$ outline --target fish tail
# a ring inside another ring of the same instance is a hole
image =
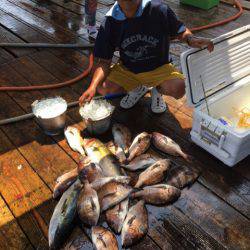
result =
[[[182,151],[181,156],[188,162],[192,162],[193,160],[193,156],[190,155],[183,152]]]

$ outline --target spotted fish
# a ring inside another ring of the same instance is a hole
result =
[[[174,201],[180,197],[181,191],[177,188],[169,185],[163,184],[157,184],[159,185],[148,186],[143,188],[143,189],[136,192],[131,195],[131,198],[141,198],[147,203],[155,205],[161,205],[168,204]]]
[[[123,224],[124,221],[128,211],[129,199],[126,199],[118,204],[114,207],[112,208],[107,210],[105,214],[106,218],[106,220],[111,229],[117,234],[119,234],[121,231]]]
[[[199,177],[200,173],[198,170],[192,169],[184,165],[185,166],[182,166],[176,167],[171,170],[167,179],[167,184],[174,186],[181,189],[185,187],[186,186],[190,185],[195,182],[198,177]]]
[[[91,186],[88,181],[85,181],[84,186],[80,193],[77,203],[77,208],[78,214],[82,222],[90,226],[95,226],[97,223],[99,218],[100,212],[100,207],[98,198],[97,193]]]
[[[129,162],[134,158],[144,153],[149,148],[151,139],[151,135],[146,132],[142,132],[144,133],[141,133],[135,137],[129,149],[129,157],[127,159]]]
[[[166,159],[164,159],[158,161],[152,165],[140,174],[137,183],[135,184],[135,188],[138,188],[142,186],[147,186],[159,183],[160,182],[164,179],[167,171],[169,170],[170,166],[170,160]]]
[[[128,247],[136,243],[147,234],[148,228],[148,217],[147,210],[144,204],[144,200],[141,200],[129,209],[128,213],[123,225],[121,234],[122,240],[122,244],[124,247]]]
[[[191,156],[183,152],[179,145],[170,138],[164,135],[157,132],[153,132],[152,135],[152,142],[155,147],[165,153],[175,156],[180,156],[184,158],[185,160],[190,161],[191,161]]]
[[[94,249],[99,250],[118,250],[118,244],[115,236],[112,232],[107,229],[103,227],[98,226],[94,226],[91,230],[91,236],[94,247]]]

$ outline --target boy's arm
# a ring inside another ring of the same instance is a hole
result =
[[[111,60],[99,59],[98,60],[98,61],[94,74],[92,78],[91,83],[89,87],[82,95],[79,99],[79,104],[82,105],[83,103],[91,101],[92,99],[95,95],[97,87],[105,80],[108,75],[110,70]]]
[[[213,43],[210,39],[201,37],[197,37],[193,35],[191,31],[187,28],[186,27],[186,31],[180,34],[177,38],[181,41],[186,42],[190,47],[199,48],[207,47],[208,51],[211,52],[212,52],[214,48],[214,44]]]

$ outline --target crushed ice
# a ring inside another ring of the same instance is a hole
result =
[[[66,111],[67,107],[67,103],[63,98],[59,97],[54,97],[56,98],[50,98],[39,101],[35,101],[32,105],[34,115],[37,117],[43,118],[47,119],[56,117],[60,115]]]
[[[79,112],[81,116],[85,119],[90,119],[94,121],[96,121],[104,118],[109,116],[114,110],[114,106],[113,106],[108,102],[105,100],[92,100],[91,102],[87,103],[82,107],[80,108]]]

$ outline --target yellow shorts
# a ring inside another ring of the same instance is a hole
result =
[[[184,79],[184,77],[171,63],[163,65],[151,71],[139,73],[137,74],[133,73],[123,66],[121,62],[117,63],[111,67],[111,71],[108,77],[107,76],[107,80],[111,82],[119,85],[125,89],[127,91],[129,91],[139,86],[140,85],[144,85],[150,87],[154,87],[159,85],[165,81],[167,80],[176,79]]]

